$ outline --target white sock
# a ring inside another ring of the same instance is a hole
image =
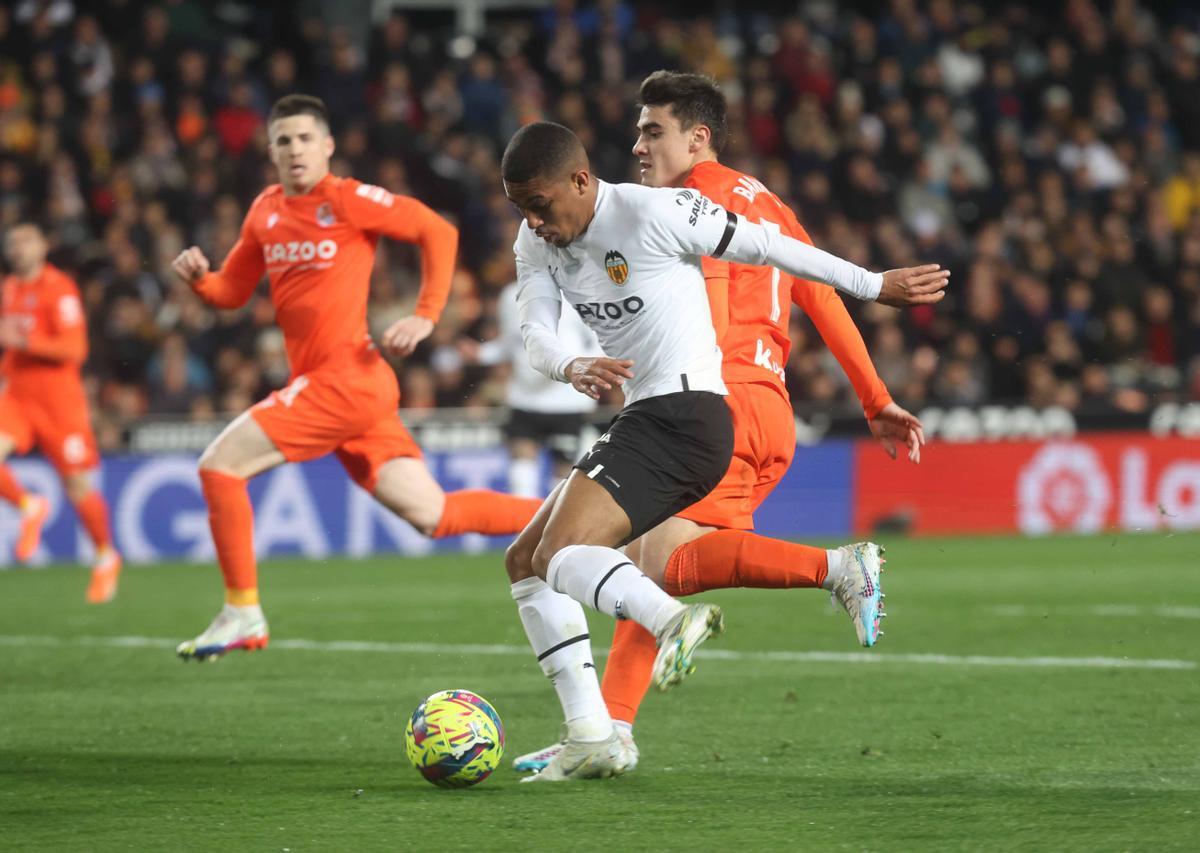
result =
[[[554,591],[541,578],[531,577],[512,584],[512,597],[516,601],[523,626],[544,673],[551,679],[561,703],[568,729],[568,735],[572,740],[593,741],[604,740],[612,734],[613,726],[600,690],[593,659],[585,614],[581,606],[570,598]]]
[[[841,576],[843,565],[843,553],[838,549],[827,549],[828,568],[826,577],[822,583],[821,587],[828,591],[832,591],[836,582]]]
[[[632,734],[633,728],[633,723],[621,720],[614,720],[613,723],[615,728],[622,730],[627,733]]]
[[[540,476],[541,472],[539,461],[535,459],[514,458],[510,461],[509,470],[509,486],[511,494],[523,497],[540,498],[546,496],[541,487]]]
[[[559,550],[549,562],[546,581],[555,589],[582,603],[620,619],[631,618],[658,636],[674,616],[683,610],[684,606],[663,591],[620,552],[611,547],[572,545]]]
[[[260,604],[246,605],[235,605],[226,603],[225,607],[235,614],[240,619],[253,619],[260,620],[265,618]]]

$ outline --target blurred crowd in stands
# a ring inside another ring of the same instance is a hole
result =
[[[478,37],[456,32],[450,14],[388,12],[366,1],[371,26],[339,26],[329,4],[16,0],[0,7],[0,229],[21,217],[38,218],[51,234],[55,262],[77,275],[91,325],[91,354],[86,371],[104,448],[118,447],[126,425],[150,414],[202,419],[243,409],[287,378],[288,366],[265,287],[243,311],[208,310],[169,270],[174,255],[194,242],[217,264],[235,241],[248,203],[274,176],[265,155],[265,116],[273,98],[296,90],[321,95],[331,110],[337,144],[335,171],[421,198],[456,221],[462,232],[461,258],[449,307],[431,339],[398,369],[405,407],[491,407],[502,401],[505,369],[476,363],[477,344],[495,336],[496,295],[514,276],[511,246],[519,218],[502,193],[497,160],[510,133],[530,120],[553,119],[573,127],[591,152],[594,173],[609,181],[637,180],[632,155],[638,82],[659,67],[700,71],[719,80],[731,104],[731,139],[723,160],[755,175],[793,207],[819,246],[878,270],[931,259],[953,268],[952,295],[937,308],[901,313],[878,306],[852,306],[881,374],[902,405],[1009,403],[1066,407],[1076,412],[1143,411],[1160,401],[1200,399],[1200,7],[1186,2],[961,3],[944,0],[800,4],[794,16],[752,11],[753,4],[691,5],[683,18],[671,4],[558,2],[526,11],[492,12]],[[854,394],[808,322],[796,319],[787,381],[799,410],[853,408]],[[410,247],[384,243],[374,270],[370,322],[376,332],[412,309],[419,261]]]

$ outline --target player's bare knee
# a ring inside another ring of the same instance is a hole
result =
[[[76,474],[65,477],[64,484],[65,491],[69,500],[73,503],[77,503],[85,498],[92,490],[91,478],[86,474]]]
[[[198,470],[203,471],[217,472],[229,474],[232,473],[224,463],[223,454],[218,443],[214,443],[209,445],[202,453],[198,461]]]
[[[434,537],[440,525],[440,514],[432,514],[427,509],[407,508],[405,512],[401,513],[402,517],[419,532],[426,537]]]
[[[535,546],[519,537],[505,551],[505,566],[510,582],[514,583],[534,576],[532,561]]]
[[[565,548],[576,543],[564,537],[553,535],[544,535],[535,550],[531,561],[533,572],[543,579],[547,578],[549,566],[555,555]]]

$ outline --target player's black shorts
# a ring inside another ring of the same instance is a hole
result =
[[[510,416],[505,428],[506,437],[510,440],[525,439],[533,441],[546,448],[555,460],[561,462],[573,462],[579,458],[581,447],[581,434],[586,421],[585,413],[566,413],[560,414],[511,409]]]
[[[718,484],[728,469],[734,445],[732,416],[723,396],[705,391],[685,391],[639,400],[620,411],[591,449],[575,466],[605,488],[629,517],[632,527],[629,542],[704,497]]]

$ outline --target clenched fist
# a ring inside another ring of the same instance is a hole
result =
[[[172,267],[179,276],[188,284],[193,284],[210,271],[210,264],[207,258],[199,247],[193,246],[180,253],[178,257],[172,262]]]

